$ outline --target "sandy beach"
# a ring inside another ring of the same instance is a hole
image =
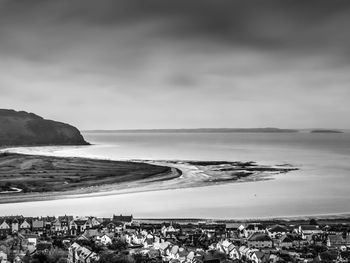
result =
[[[113,161],[96,159],[27,155],[12,153],[4,153],[0,158],[0,175],[2,179],[1,186],[8,186],[0,192],[0,203],[13,203],[74,198],[80,198],[96,196],[103,196],[184,188],[192,188],[231,183],[254,182],[264,180],[271,180],[273,175],[284,174],[298,169],[289,165],[269,166],[257,164],[253,162],[209,162],[174,160],[170,161],[160,160],[143,160]],[[23,190],[25,186],[27,190]]]

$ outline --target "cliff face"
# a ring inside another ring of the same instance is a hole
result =
[[[28,113],[23,111],[18,112],[13,110],[0,109],[0,146],[39,145],[85,145],[89,144],[86,142],[78,129],[70,125],[63,123],[44,119],[41,117],[32,113]]]

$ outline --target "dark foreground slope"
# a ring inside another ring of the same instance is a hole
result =
[[[68,124],[45,119],[35,114],[22,111],[16,111],[12,110],[0,109],[0,146],[15,146],[24,145],[28,146],[33,145],[85,145],[89,144],[86,142],[78,129]]]

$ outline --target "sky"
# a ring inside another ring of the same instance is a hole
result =
[[[0,0],[0,107],[33,112],[44,117],[72,124],[81,129],[123,129],[227,127],[332,128],[350,128],[350,1],[340,0],[175,0]]]

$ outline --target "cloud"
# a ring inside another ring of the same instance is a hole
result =
[[[0,103],[7,107],[25,108],[75,123],[84,128],[118,128],[220,126],[289,126],[288,123],[301,127],[334,125],[334,116],[345,117],[350,111],[344,104],[350,96],[347,86],[348,81],[350,36],[347,32],[350,21],[350,2],[345,0],[315,1],[289,0],[285,1],[189,0],[166,1],[114,0],[8,1],[1,0],[0,5],[0,92]],[[275,116],[277,109],[282,109],[283,116]],[[339,126],[350,127],[350,123],[339,122]],[[329,110],[329,114],[321,115],[317,113]],[[107,118],[101,119],[102,113]]]

